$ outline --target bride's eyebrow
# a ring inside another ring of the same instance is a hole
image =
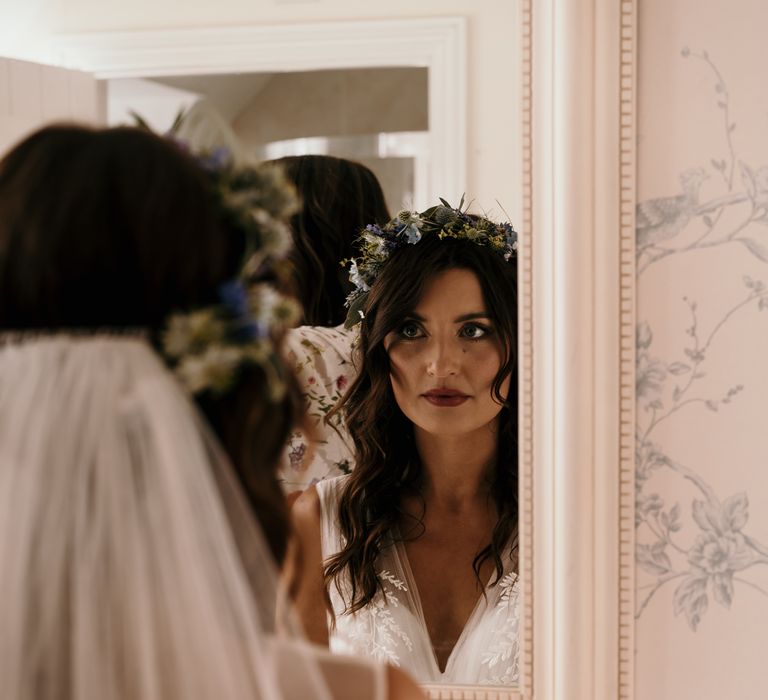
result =
[[[470,320],[483,319],[493,322],[493,317],[489,313],[482,311],[480,312],[470,312],[459,316],[454,319],[454,323],[462,323]],[[404,318],[405,321],[412,320],[422,322],[427,322],[426,318],[414,311],[408,314]]]
[[[491,315],[486,312],[472,312],[470,313],[464,314],[457,317],[454,320],[455,323],[459,323],[471,320],[480,319],[485,319],[489,321],[493,320]]]

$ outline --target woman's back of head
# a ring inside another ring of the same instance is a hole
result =
[[[335,326],[343,322],[346,312],[343,304],[352,288],[341,265],[342,260],[352,257],[355,252],[354,242],[367,224],[375,222],[383,223],[389,220],[389,214],[381,186],[373,172],[361,164],[346,159],[317,155],[284,157],[277,161],[296,187],[302,201],[301,209],[292,217],[291,224],[294,241],[294,250],[290,257],[293,267],[293,281],[295,292],[304,309],[304,323],[308,325]]]
[[[244,240],[234,231],[226,231],[212,201],[214,194],[201,169],[178,146],[138,129],[124,128],[97,131],[77,126],[57,126],[38,131],[16,147],[0,162],[0,326],[8,328],[39,328],[119,326],[157,327],[171,311],[213,302],[217,285],[236,274],[244,251]]]
[[[248,245],[247,236],[209,176],[217,164],[198,161],[178,144],[137,128],[92,129],[71,124],[42,128],[20,143],[0,161],[0,328],[25,331],[142,329],[157,348],[170,315],[220,303],[220,287],[240,275]],[[277,558],[283,557],[288,518],[273,477],[282,444],[279,435],[287,435],[300,413],[300,402],[290,394],[275,406],[263,401],[265,377],[257,370],[241,371],[238,384],[223,396],[198,395],[198,403],[221,440],[268,532]]]
[[[220,286],[239,277],[251,241],[210,176],[217,163],[201,164],[179,145],[138,128],[95,129],[72,125],[46,127],[19,143],[0,163],[0,328],[42,331],[103,329],[110,332],[141,328],[158,349],[170,315],[220,303]],[[301,413],[299,400],[290,392],[276,405],[264,400],[266,377],[257,368],[240,372],[236,387],[220,396],[203,393],[197,401],[225,448],[270,538],[277,559],[283,556],[288,526],[286,509],[273,475],[283,441]],[[262,189],[265,197],[279,198],[280,179],[277,186]]]

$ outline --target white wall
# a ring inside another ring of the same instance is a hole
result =
[[[23,61],[0,58],[0,157],[9,148],[36,129],[47,123],[58,121],[73,121],[100,124],[105,123],[106,103],[103,87],[89,75],[75,71],[53,68]]]
[[[251,0],[165,0],[133,0],[129,2],[93,0],[0,0],[1,23],[5,28],[0,35],[0,55],[19,55],[36,60],[45,60],[47,37],[63,33],[132,30],[338,20],[414,18],[436,16],[466,16],[468,20],[468,150],[467,194],[477,199],[478,205],[499,214],[495,199],[499,200],[516,223],[521,219],[518,76],[516,71],[510,71],[517,46],[518,1],[512,0],[389,0],[385,3],[357,0],[311,0],[307,2]]]
[[[135,121],[133,114],[139,115],[155,132],[164,133],[170,129],[179,113],[187,110],[200,100],[201,95],[196,93],[162,85],[150,80],[134,79],[108,80],[107,119],[109,125],[133,125]]]

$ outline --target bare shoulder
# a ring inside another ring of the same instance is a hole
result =
[[[388,700],[425,700],[426,696],[425,694],[408,675],[399,669],[392,666],[387,666],[388,684]]]
[[[296,573],[294,579],[289,582],[295,607],[301,619],[307,638],[315,643],[328,647],[328,629],[327,620],[328,604],[324,581],[324,576],[321,537],[321,512],[319,496],[314,486],[309,488],[296,499],[291,510],[292,524],[296,539],[297,553]]]
[[[291,508],[291,513],[295,526],[301,535],[308,532],[319,532],[321,519],[321,509],[320,498],[315,486],[313,485],[304,490],[294,501]]]

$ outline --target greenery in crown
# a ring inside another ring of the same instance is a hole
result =
[[[244,233],[245,251],[242,267],[237,277],[222,284],[218,289],[219,303],[184,313],[170,315],[161,339],[163,353],[182,383],[192,394],[209,393],[220,395],[229,391],[241,370],[250,365],[259,366],[264,373],[268,400],[279,401],[285,393],[285,382],[274,344],[275,337],[298,321],[300,310],[295,300],[282,296],[266,279],[281,278],[281,268],[292,246],[292,238],[287,221],[299,206],[295,190],[280,168],[272,165],[237,165],[231,153],[224,148],[194,155],[197,163],[206,173],[219,204],[220,214],[230,227]]]
[[[371,223],[361,233],[358,243],[360,255],[356,258],[341,263],[349,266],[349,279],[356,287],[348,296],[346,304],[349,310],[346,326],[351,328],[363,318],[363,308],[369,290],[392,254],[403,247],[416,244],[426,236],[467,240],[479,246],[488,247],[507,261],[517,254],[517,233],[510,223],[496,223],[482,216],[470,214],[463,209],[464,197],[456,209],[441,197],[441,204],[430,208],[420,213],[407,210],[400,211],[395,218],[382,227]]]

